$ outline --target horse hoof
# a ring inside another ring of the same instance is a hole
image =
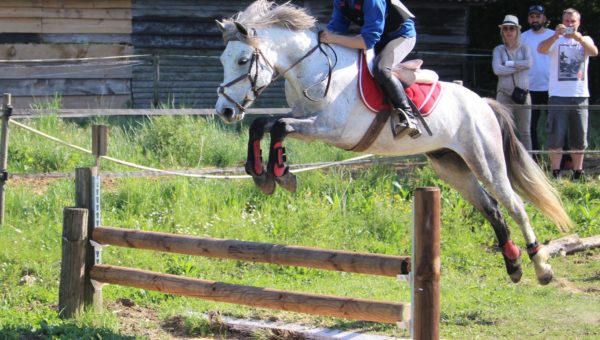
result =
[[[253,180],[255,184],[264,194],[269,195],[273,194],[275,190],[275,186],[276,188],[274,177],[266,172],[264,172],[260,175],[256,175],[252,176]]]
[[[296,192],[297,188],[297,180],[295,175],[288,171],[284,175],[277,177],[275,177],[275,179],[280,186],[285,189],[291,192]]]
[[[542,276],[538,276],[538,282],[542,285],[546,285],[550,283],[553,279],[553,277],[554,275],[552,270],[551,270],[547,273],[546,273]]]
[[[535,266],[536,275],[538,279],[538,281],[541,285],[545,285],[549,284],[552,280],[554,276],[553,270],[549,264],[544,264],[541,266]]]
[[[508,273],[510,278],[513,283],[518,283],[521,279],[523,272],[522,270],[520,258],[512,259],[508,258],[508,257],[503,255],[504,260],[507,272]]]
[[[513,283],[517,283],[521,280],[523,272],[522,271],[521,267],[519,266],[520,267],[516,271],[509,275],[510,278]]]
[[[531,259],[534,265],[535,271],[538,281],[542,285],[546,285],[552,281],[554,274],[552,268],[547,262],[549,255],[546,247],[541,247],[536,254],[532,255]]]

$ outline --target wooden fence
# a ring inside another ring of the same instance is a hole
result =
[[[76,197],[77,207],[64,209],[63,242],[63,253],[59,299],[59,308],[61,317],[71,317],[88,305],[99,311],[102,305],[102,289],[92,284],[92,280],[204,299],[266,308],[376,322],[396,323],[410,319],[411,309],[409,304],[304,293],[254,287],[152,272],[139,269],[100,264],[98,254],[92,243],[200,256],[306,267],[374,275],[393,276],[411,274],[413,287],[412,310],[412,326],[414,339],[435,339],[439,338],[440,220],[440,192],[438,188],[416,188],[414,199],[413,262],[411,267],[411,257],[373,254],[253,242],[208,238],[99,226],[99,190],[95,185],[97,181],[97,168],[76,170]]]

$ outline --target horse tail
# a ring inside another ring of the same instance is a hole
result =
[[[509,178],[514,189],[522,196],[526,198],[542,211],[549,219],[553,221],[560,230],[565,232],[574,224],[567,214],[557,191],[551,184],[542,170],[529,155],[514,133],[515,128],[510,109],[491,98],[485,98],[486,101],[493,110],[500,125],[502,133],[504,154]]]

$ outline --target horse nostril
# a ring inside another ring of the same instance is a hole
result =
[[[222,114],[224,117],[229,119],[230,118],[234,115],[234,110],[231,108],[225,108],[222,113]]]

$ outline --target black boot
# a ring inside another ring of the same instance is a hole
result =
[[[392,126],[392,130],[395,139],[401,138],[407,134],[412,138],[415,139],[421,136],[421,130],[420,132],[418,121],[414,114],[406,97],[404,94],[403,100],[400,104],[400,106],[395,108],[393,114],[397,115],[398,119],[391,119]],[[403,95],[404,93],[403,89],[402,91]]]
[[[418,121],[413,112],[407,98],[402,84],[399,79],[389,73],[379,72],[375,72],[375,76],[390,100],[394,106],[394,110],[390,119],[392,131],[396,140],[408,134],[412,138],[418,138],[421,134]]]

